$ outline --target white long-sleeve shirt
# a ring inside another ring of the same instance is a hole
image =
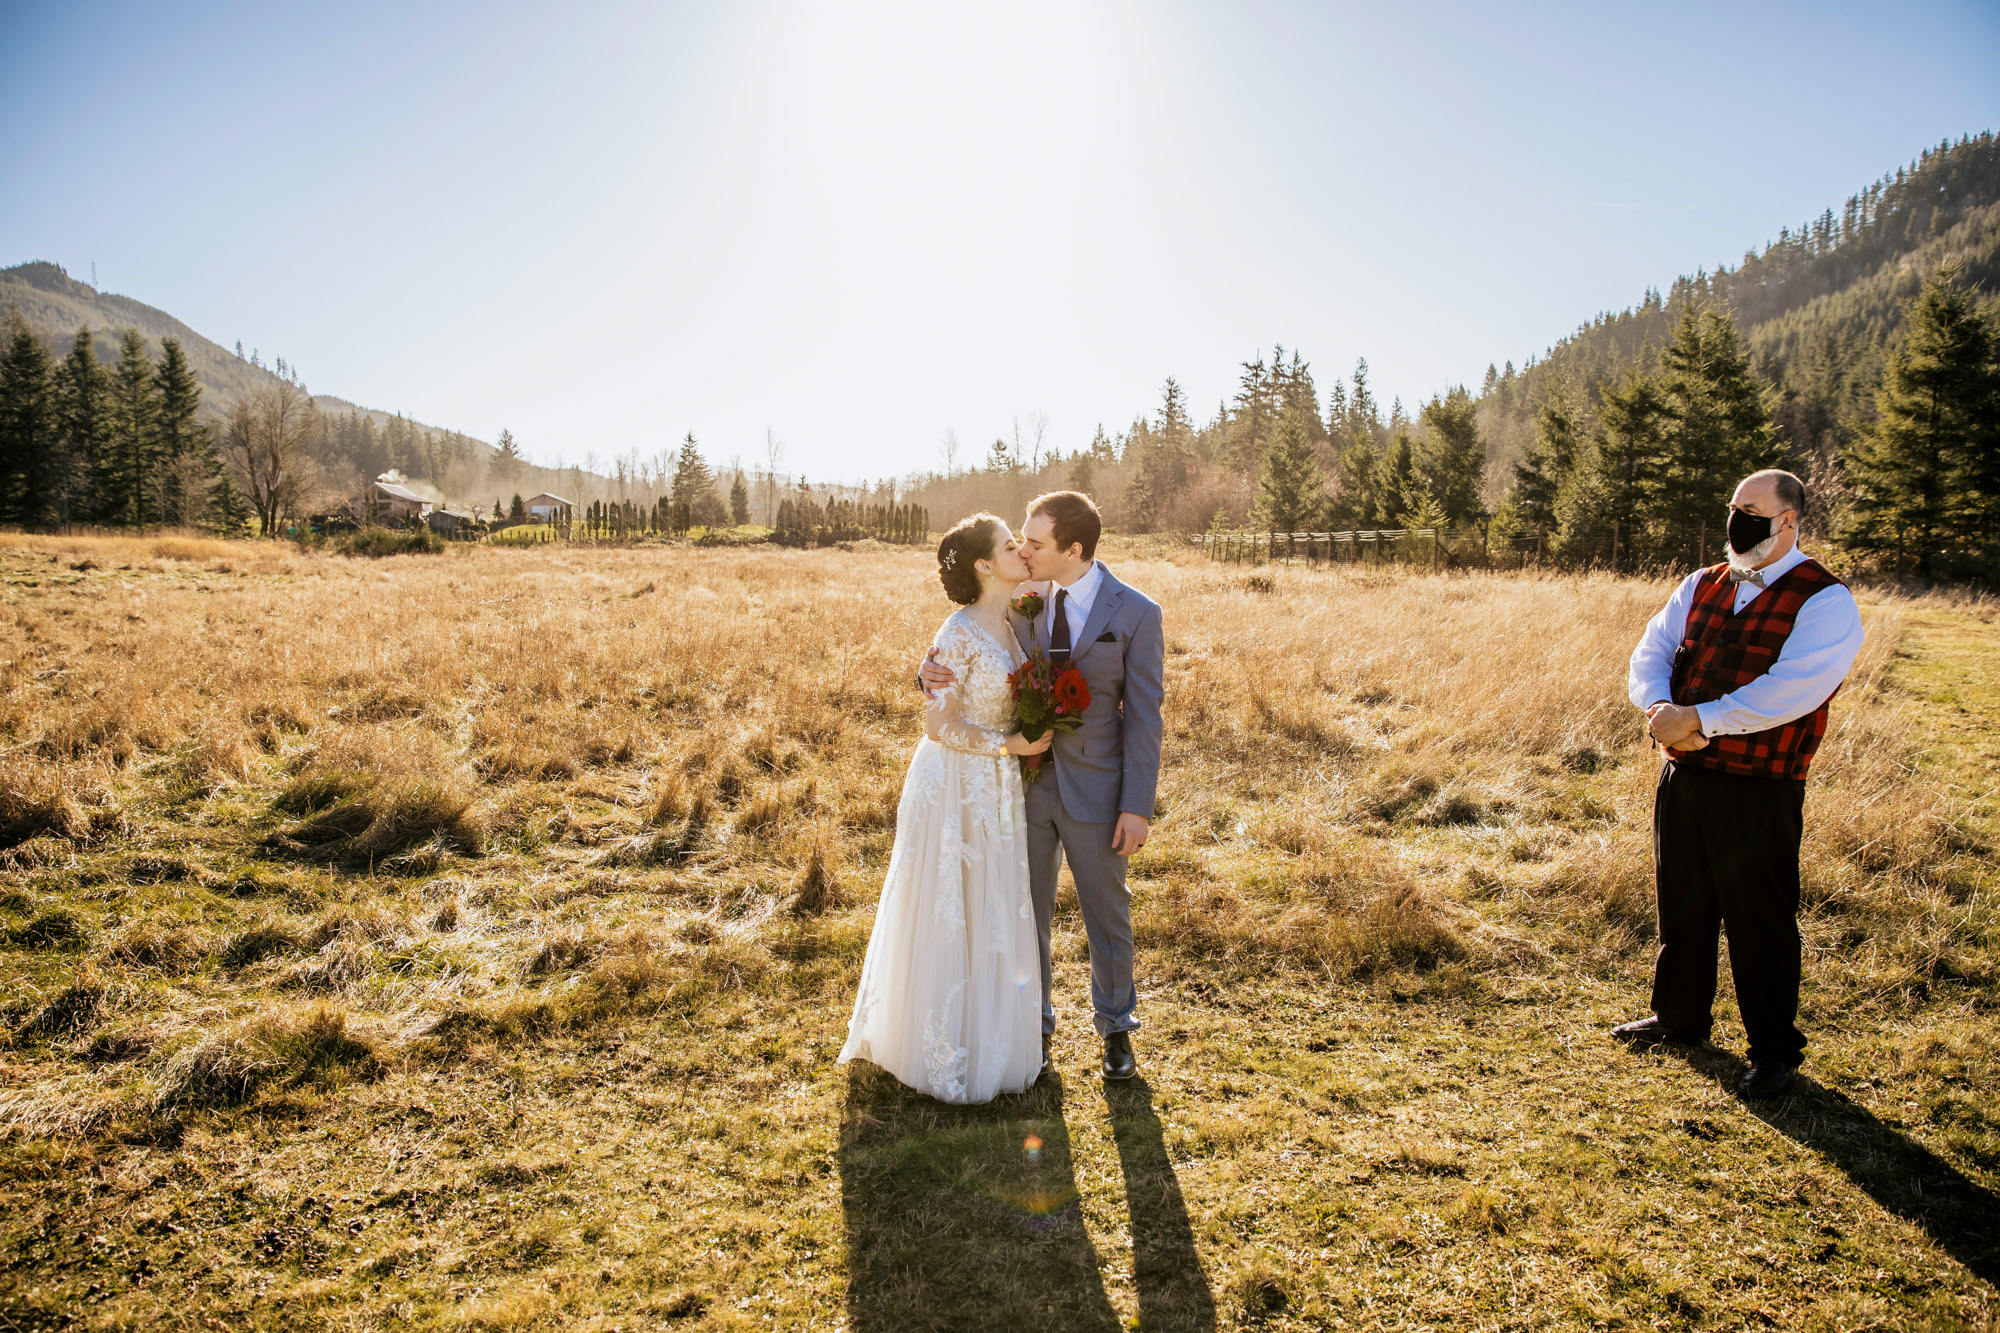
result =
[[[1081,634],[1102,583],[1102,567],[1094,561],[1065,591],[1051,581],[1045,598],[1046,608],[1040,617],[1041,623],[1037,628],[1043,646],[1053,642],[1056,594],[1059,590],[1067,592],[1064,602],[1073,652],[1081,647]]]
[[[1779,726],[1813,712],[1833,694],[1851,670],[1864,638],[1855,601],[1846,586],[1836,585],[1817,592],[1803,603],[1777,659],[1765,674],[1721,698],[1695,706],[1703,734],[1710,736],[1753,733]],[[1684,637],[1688,616],[1702,572],[1697,570],[1678,586],[1663,609],[1649,622],[1629,661],[1628,696],[1642,710],[1657,702],[1672,700],[1671,674],[1674,655]],[[1797,547],[1761,571],[1768,586],[1807,558]],[[1748,581],[1736,585],[1734,608],[1738,613],[1766,590]]]

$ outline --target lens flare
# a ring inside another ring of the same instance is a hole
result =
[[[1032,1163],[1039,1161],[1043,1144],[1041,1137],[1030,1135],[1025,1138],[1023,1145],[1024,1153],[1028,1161]]]

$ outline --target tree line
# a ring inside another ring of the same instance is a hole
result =
[[[106,366],[88,327],[79,331],[67,355],[57,361],[17,312],[10,309],[0,353],[0,523],[31,528],[65,528],[95,523],[144,529],[166,526],[241,531],[249,509],[223,462],[213,432],[201,418],[201,392],[178,340],[166,338],[157,359],[148,355],[143,337],[129,329],[120,338],[116,360]]]

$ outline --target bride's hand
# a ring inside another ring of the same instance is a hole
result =
[[[1053,737],[1052,731],[1033,741],[1028,740],[1019,732],[1008,734],[1004,745],[1008,753],[1023,757],[1045,753],[1050,747]]]

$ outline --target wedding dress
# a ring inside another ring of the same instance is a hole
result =
[[[926,708],[926,738],[918,743],[903,787],[894,846],[876,913],[841,1062],[866,1058],[909,1086],[947,1103],[975,1103],[1028,1088],[1040,1074],[1042,1001],[1036,931],[1030,899],[1024,795],[1018,760],[1003,749],[1013,710],[1007,676],[1022,660],[1010,634],[1003,643],[961,611],[947,618],[934,643],[958,679]]]

